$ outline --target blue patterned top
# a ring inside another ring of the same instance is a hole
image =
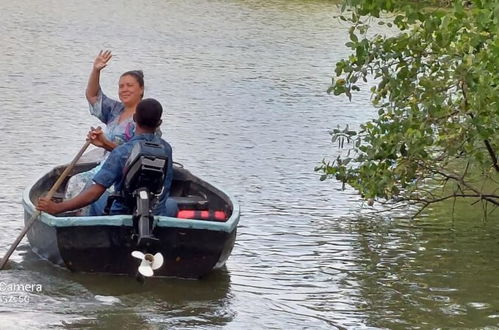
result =
[[[119,145],[130,140],[134,136],[135,130],[135,124],[132,116],[119,123],[119,117],[125,108],[124,104],[120,102],[107,97],[100,89],[97,96],[97,100],[93,105],[89,103],[89,107],[90,113],[99,119],[102,123],[106,124],[104,131],[104,133],[109,140]]]

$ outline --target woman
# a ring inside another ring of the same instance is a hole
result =
[[[144,95],[144,77],[142,71],[128,71],[121,75],[119,82],[119,98],[121,102],[111,99],[102,93],[100,86],[100,73],[102,69],[106,67],[112,56],[110,51],[100,52],[94,61],[85,94],[90,106],[90,113],[95,116],[106,125],[105,131],[97,130],[91,130],[88,136],[92,144],[110,151],[120,144],[129,140],[134,135],[135,125],[133,121],[133,116],[137,105],[142,99]]]
[[[119,101],[108,98],[101,90],[100,85],[100,73],[102,69],[106,67],[109,61],[112,57],[111,51],[100,51],[94,61],[91,73],[88,82],[86,92],[86,97],[89,103],[90,113],[95,116],[106,125],[104,131],[99,128],[93,129],[88,133],[88,138],[95,146],[103,148],[107,151],[113,150],[117,146],[129,140],[134,136],[135,130],[135,125],[133,118],[137,105],[142,99],[144,95],[144,77],[142,71],[129,71],[122,74],[119,80]],[[92,179],[95,173],[100,169],[101,164],[90,171],[78,174],[72,177],[68,183],[65,199],[70,199],[77,195],[88,186],[92,183]],[[108,195],[104,193],[103,197],[89,207],[81,210],[77,215],[94,215],[101,214],[104,208]],[[108,151],[106,153],[103,160],[107,157]],[[159,130],[157,135],[161,135]]]

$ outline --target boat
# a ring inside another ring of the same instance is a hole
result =
[[[154,277],[200,278],[212,271],[224,266],[234,246],[240,213],[238,202],[222,190],[196,176],[179,164],[174,164],[174,176],[170,196],[176,200],[180,210],[177,217],[155,216],[152,233],[159,242],[152,253],[161,253],[162,266],[154,270]],[[32,250],[40,257],[74,272],[101,273],[138,276],[138,269],[144,261],[138,260],[136,239],[134,239],[134,223],[131,215],[78,216],[70,212],[55,216],[42,212],[38,219],[26,233]],[[35,205],[37,200],[47,192],[68,165],[62,165],[51,169],[26,188],[23,194],[24,220],[26,224],[36,211]],[[62,199],[70,176],[89,170],[99,164],[95,161],[85,161],[84,157],[76,165],[54,195],[55,200]]]

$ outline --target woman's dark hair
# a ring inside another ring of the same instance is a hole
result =
[[[136,108],[135,116],[134,118],[137,124],[143,127],[153,130],[157,128],[161,123],[161,118],[163,110],[162,106],[158,101],[154,99],[149,98],[143,100],[139,102]]]
[[[142,70],[131,70],[133,71],[128,71],[122,74],[121,77],[127,76],[131,76],[135,78],[139,85],[139,86],[143,88],[144,86],[144,75]],[[141,98],[142,97],[144,96],[142,92]]]

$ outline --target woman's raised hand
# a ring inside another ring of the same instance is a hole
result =
[[[100,71],[105,67],[107,66],[108,61],[112,58],[112,54],[111,51],[108,50],[104,51],[101,50],[98,55],[95,59],[93,65],[94,69],[98,71]]]

